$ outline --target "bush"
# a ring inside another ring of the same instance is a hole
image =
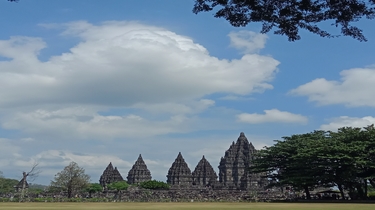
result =
[[[121,191],[122,190],[126,190],[129,186],[129,184],[125,181],[118,181],[120,182],[115,182],[108,185],[108,189],[113,190]]]
[[[370,191],[372,192],[368,192],[368,198],[371,200],[375,200],[375,191]]]
[[[145,189],[169,189],[169,185],[167,183],[160,181],[153,180],[151,181],[147,181],[140,183],[140,186]]]

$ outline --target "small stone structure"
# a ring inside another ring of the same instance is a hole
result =
[[[113,168],[113,166],[111,162],[109,164],[104,171],[100,178],[99,182],[103,189],[107,189],[108,184],[115,182],[121,181],[125,181],[124,180],[117,168],[118,167]]]
[[[142,158],[141,153],[138,158],[132,168],[128,173],[127,179],[129,184],[133,184],[140,183],[146,181],[148,181],[152,179],[151,174]]]
[[[14,186],[15,192],[21,192],[23,188],[23,183],[25,178],[22,178],[17,185]],[[27,181],[25,181],[25,189],[26,191],[29,187],[29,185]]]
[[[181,152],[180,151],[177,157],[168,172],[167,179],[167,183],[173,186],[184,186],[188,187],[188,186],[192,185],[192,176],[191,171],[188,166],[181,154]]]

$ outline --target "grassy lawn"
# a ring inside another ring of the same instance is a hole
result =
[[[311,209],[322,210],[369,210],[375,210],[375,204],[327,204],[305,203],[265,203],[0,203],[0,210],[72,210],[142,210],[179,210],[177,209],[186,210],[198,210],[202,209],[223,210],[231,209],[238,210],[246,209],[251,210],[274,210],[278,209],[293,210]]]

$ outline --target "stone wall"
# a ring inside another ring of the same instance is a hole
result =
[[[131,188],[128,190],[120,193],[116,195],[114,192],[104,195],[108,198],[114,198],[114,200],[125,202],[243,202],[260,201],[283,200],[287,199],[287,196],[283,194],[278,191],[273,192],[271,191],[254,191],[224,190],[200,189],[189,189],[191,190],[183,189],[155,190],[142,189],[136,188]]]

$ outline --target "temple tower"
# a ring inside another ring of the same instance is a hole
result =
[[[219,169],[219,182],[223,183],[226,187],[235,189],[239,189],[244,190],[256,187],[262,185],[261,181],[258,176],[252,175],[249,173],[248,168],[250,167],[253,156],[256,152],[254,147],[247,139],[243,132],[241,132],[239,137],[235,143],[233,142],[229,149],[225,152],[225,156],[221,158]]]
[[[100,178],[99,182],[104,189],[107,189],[108,184],[115,182],[121,181],[125,181],[124,180],[117,168],[118,167],[113,168],[113,166],[111,162],[109,164],[104,171]]]
[[[194,172],[192,174],[193,181],[193,185],[209,186],[217,182],[218,175],[217,177],[216,173],[210,163],[206,160],[204,155],[195,168]]]
[[[188,166],[181,154],[180,152],[177,157],[171,167],[168,172],[167,179],[167,183],[171,185],[184,186],[190,186],[192,183],[192,176],[191,171]]]
[[[151,174],[142,158],[141,153],[138,158],[132,168],[128,173],[127,179],[129,184],[141,183],[142,182],[146,181],[150,181],[152,177],[151,178]]]

